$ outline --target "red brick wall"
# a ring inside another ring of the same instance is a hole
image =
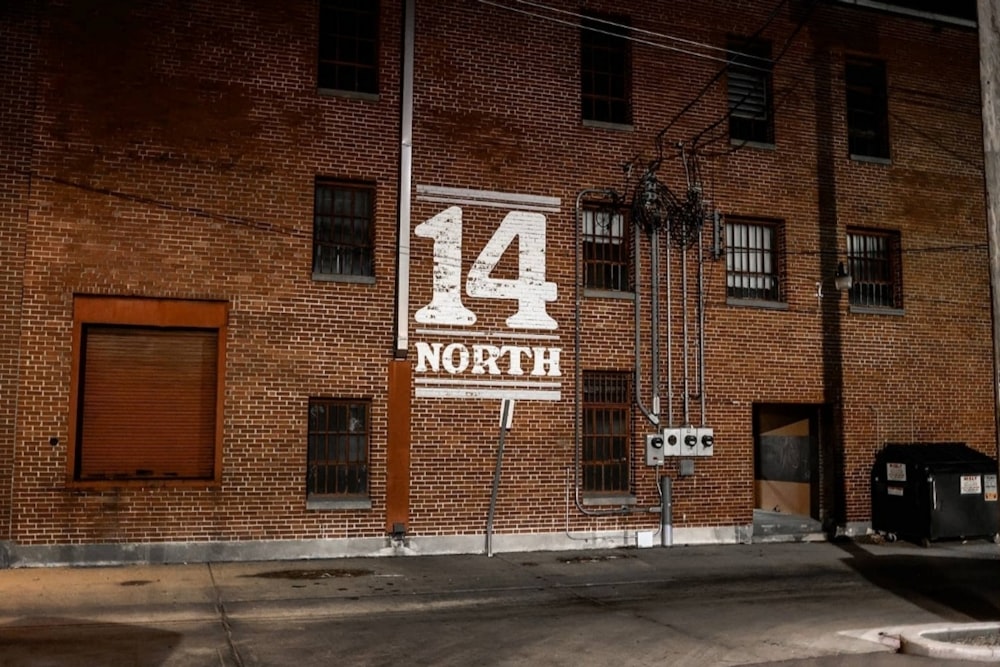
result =
[[[380,99],[376,101],[321,95],[315,91],[316,3],[186,3],[150,2],[53,5],[45,23],[31,222],[25,259],[13,539],[24,543],[356,537],[384,535],[386,376],[392,354],[399,132],[401,3],[383,1]],[[787,310],[727,306],[724,262],[705,262],[706,415],[698,395],[689,396],[690,420],[716,428],[715,457],[697,459],[695,476],[675,480],[674,525],[685,527],[747,525],[753,508],[753,404],[842,402],[845,521],[868,519],[868,470],[878,444],[892,440],[962,440],[995,455],[976,32],[822,4],[775,68],[776,147],[731,151],[726,137],[705,147],[700,165],[708,198],[726,215],[764,216],[784,221]],[[623,162],[652,159],[661,128],[668,156],[675,142],[690,140],[726,112],[725,84],[708,85],[721,63],[648,45],[634,45],[634,129],[585,128],[580,122],[578,28],[482,4],[447,0],[417,4],[413,183],[559,198],[559,211],[546,214],[546,280],[557,284],[558,298],[546,310],[559,323],[546,344],[561,350],[561,402],[520,401],[507,440],[495,531],[533,533],[653,527],[656,515],[586,517],[573,507],[575,232],[576,195],[588,188],[623,188]],[[71,349],[72,297],[76,293],[223,299],[230,301],[223,482],[215,489],[134,488],[98,491],[67,488],[65,461]],[[483,533],[498,435],[499,401],[414,397],[412,407],[410,534],[429,536]],[[372,398],[371,510],[306,512],[304,493],[306,405],[311,394]],[[313,282],[310,272],[312,189],[315,175],[377,182],[376,284]],[[852,225],[900,230],[903,246],[904,315],[853,314],[829,281]],[[856,51],[887,59],[893,165],[858,163],[847,159],[842,56]],[[747,33],[765,22],[770,6],[587,2],[587,9],[630,14],[634,27],[722,47],[728,33]],[[632,371],[633,305],[630,299],[582,298],[580,369]],[[502,209],[463,206],[462,281],[505,214]],[[681,259],[671,251],[673,415],[683,420]],[[411,235],[411,316],[431,299],[432,240]],[[643,463],[645,419],[633,418],[636,502],[640,509],[657,504],[656,471]],[[475,331],[503,331],[514,301],[462,298],[478,315]],[[691,391],[697,393],[696,255],[688,254]],[[642,400],[649,406],[649,275],[642,279]],[[763,31],[778,53],[802,16],[782,11]],[[444,204],[414,198],[412,227],[443,210]],[[665,160],[659,178],[680,189],[685,175],[678,159]],[[493,277],[517,277],[516,254],[505,254]],[[666,350],[661,352],[660,394],[667,405]],[[666,309],[661,303],[660,339],[667,339]],[[648,240],[638,254],[648,272]],[[552,3],[574,13],[577,3]],[[706,93],[677,117],[703,87]]]
[[[37,52],[33,45],[37,28],[34,4],[28,0],[15,0],[0,7],[0,23],[3,27],[4,38],[0,46],[0,101],[0,389],[4,398],[0,413],[0,540],[8,539],[10,535],[15,423],[17,415],[17,370],[19,350],[21,294],[21,260],[24,250],[24,229],[31,185],[32,115],[34,108],[34,77]]]

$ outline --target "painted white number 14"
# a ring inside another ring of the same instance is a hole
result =
[[[558,325],[546,312],[546,304],[557,299],[556,283],[545,282],[546,260],[546,220],[543,214],[514,211],[507,214],[470,269],[466,281],[466,293],[471,297],[518,301],[518,311],[505,321],[510,328],[556,329]],[[432,301],[415,313],[415,321],[426,324],[470,325],[476,322],[476,314],[463,305],[461,295],[462,231],[462,209],[454,205],[417,226],[414,231],[416,236],[434,239],[433,256],[434,260]],[[491,274],[516,238],[518,242],[518,277],[514,280],[493,278]]]

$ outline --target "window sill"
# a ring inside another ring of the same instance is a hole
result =
[[[634,132],[634,125],[630,124],[615,123],[595,120],[583,119],[582,122],[583,126],[593,128],[625,132]]]
[[[893,163],[890,158],[886,158],[874,156],[870,156],[855,154],[850,154],[850,158],[852,161],[864,163],[876,164],[889,166]]]
[[[354,496],[356,497],[332,498],[307,498],[306,503],[306,507],[307,511],[325,510],[369,510],[373,507],[370,498]]]
[[[730,142],[731,146],[741,148],[752,148],[764,150],[775,151],[776,149],[776,144],[772,142],[762,142],[750,140],[744,140],[736,138],[730,138]]]
[[[636,504],[636,500],[635,496],[628,494],[615,494],[587,495],[585,494],[582,500],[583,506],[631,506]]]
[[[98,492],[107,491],[112,489],[133,488],[172,488],[183,489],[200,488],[204,489],[219,488],[221,484],[221,479],[175,479],[153,478],[147,479],[135,478],[105,479],[94,478],[90,479],[68,479],[66,485],[67,490],[85,492],[89,491]]]
[[[905,316],[905,310],[901,308],[897,308],[874,306],[867,306],[851,305],[849,308],[849,312],[853,314],[867,314],[876,315],[899,316]]]
[[[332,274],[327,274],[313,273],[311,278],[315,281],[324,282],[336,282],[362,284],[375,284],[377,279],[373,276],[369,276]]]
[[[775,310],[789,310],[789,305],[785,302],[765,300],[743,299],[727,297],[726,304],[729,306],[745,308],[755,308]]]
[[[380,93],[368,93],[355,91],[323,88],[317,88],[318,94],[325,97],[336,97],[341,98],[376,102],[380,101]]]
[[[634,292],[598,289],[594,288],[584,288],[583,293],[585,297],[617,299],[635,301],[635,296]]]

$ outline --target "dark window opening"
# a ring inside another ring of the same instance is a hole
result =
[[[369,409],[368,402],[327,399],[310,399],[309,407],[307,492],[310,497],[325,496],[352,496],[367,495],[368,489]]]
[[[847,58],[845,68],[847,118],[849,151],[852,156],[870,157],[886,159],[890,158],[888,128],[887,86],[885,64],[879,61],[857,58]]]
[[[321,276],[373,276],[373,209],[374,191],[371,186],[340,184],[319,179],[315,187],[313,261],[313,274]]]
[[[584,491],[595,493],[627,493],[630,489],[630,453],[631,377],[629,373],[585,371],[583,381],[583,431],[582,474]]]
[[[772,93],[772,76],[771,47],[769,42],[736,38],[731,38],[728,45],[727,89],[728,100],[730,139],[737,141],[745,141],[769,144],[774,144]]]
[[[632,121],[631,98],[631,51],[627,18],[610,16],[606,17],[584,17],[581,30],[581,89],[582,119],[587,120],[629,125]]]
[[[584,274],[584,286],[588,288],[617,291],[629,291],[630,246],[626,215],[622,211],[609,208],[588,208],[582,210],[582,243]]]
[[[778,302],[782,299],[779,265],[779,226],[774,223],[739,220],[726,221],[725,230],[727,285],[727,297],[736,299],[759,300]]]
[[[857,230],[848,232],[847,240],[848,270],[852,278],[852,285],[849,292],[851,305],[871,307],[894,308],[902,308],[900,245],[898,234],[890,232],[864,231]]]
[[[318,88],[374,94],[378,92],[378,44],[379,2],[375,0],[320,0]]]

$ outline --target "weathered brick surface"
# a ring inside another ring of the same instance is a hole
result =
[[[218,3],[49,2],[38,35],[38,101],[6,85],[0,91],[0,126],[4,309],[0,327],[0,385],[10,397],[0,418],[0,515],[13,517],[7,537],[23,544],[375,536],[384,533],[388,363],[392,357],[399,156],[401,1],[382,0],[380,95],[377,101],[318,94],[315,89],[317,9],[312,1]],[[753,405],[842,401],[843,431],[831,448],[843,452],[844,520],[864,521],[869,515],[868,470],[882,441],[962,440],[995,455],[989,304],[975,31],[820,4],[797,33],[800,10],[781,12],[762,32],[779,50],[796,33],[775,69],[776,147],[730,150],[724,122],[707,132],[700,167],[706,194],[723,214],[781,219],[787,255],[787,310],[727,306],[724,262],[705,261],[705,415],[697,387],[696,253],[688,252],[690,421],[716,428],[716,454],[697,461],[696,475],[675,481],[675,526],[749,524],[754,503]],[[724,83],[707,86],[721,63],[642,43],[634,46],[634,129],[585,128],[579,120],[578,28],[473,1],[417,3],[413,183],[559,198],[559,212],[546,212],[546,276],[559,292],[546,311],[558,324],[544,344],[561,350],[561,402],[519,401],[507,445],[495,529],[524,533],[653,527],[656,515],[588,517],[570,507],[574,460],[574,221],[577,195],[586,189],[623,188],[623,162],[655,157],[655,137],[666,126],[661,180],[680,189],[685,174],[672,149],[720,121],[726,105]],[[230,305],[222,485],[217,488],[151,487],[89,490],[66,486],[73,294],[225,299]],[[498,401],[413,398],[410,532],[421,536],[483,533],[497,438]],[[372,399],[371,510],[305,511],[306,404],[310,395]],[[312,187],[316,175],[376,183],[376,284],[311,280]],[[850,225],[899,230],[903,245],[903,315],[852,313],[830,280]],[[866,53],[888,61],[892,165],[864,164],[847,157],[842,61],[845,53]],[[769,5],[685,2],[586,2],[587,9],[629,14],[634,27],[720,47],[730,33],[749,33],[766,21]],[[632,371],[633,305],[629,299],[582,298],[580,369]],[[660,283],[661,396],[678,424],[683,418],[682,261],[672,249],[670,290]],[[4,10],[3,79],[31,87],[32,27],[26,2]],[[438,340],[412,317],[431,300],[433,240],[411,234],[410,357],[416,364],[414,342]],[[504,209],[465,205],[461,282],[505,215]],[[640,509],[657,504],[656,471],[643,465],[645,418],[633,417],[634,489]],[[649,241],[642,239],[642,401],[650,405]],[[477,316],[476,331],[503,331],[516,301],[462,297]],[[412,228],[448,206],[415,195]],[[517,278],[517,253],[506,253],[492,277]],[[26,203],[31,120],[35,122],[29,219]],[[551,2],[562,11],[577,12],[578,3]],[[668,401],[667,355],[674,400]]]

